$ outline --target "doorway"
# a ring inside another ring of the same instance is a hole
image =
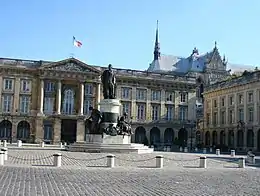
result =
[[[71,143],[74,143],[76,141],[77,125],[77,120],[67,119],[63,119],[61,122],[61,141],[66,142],[67,144]]]

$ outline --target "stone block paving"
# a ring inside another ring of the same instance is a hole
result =
[[[106,167],[106,156],[109,154],[101,153],[87,153],[75,152],[44,150],[46,151],[34,150],[9,150],[8,155],[8,161],[6,161],[6,165],[15,166],[53,166],[53,154],[58,153],[62,153],[62,168],[75,168],[102,167]],[[173,169],[194,168],[199,167],[199,157],[202,155],[196,154],[179,153],[157,152],[147,154],[115,154],[115,165],[118,167],[150,168],[154,168],[156,160],[155,159],[156,155],[164,155],[164,167]],[[238,162],[236,158],[230,159],[219,157],[221,158],[215,159],[211,158],[207,160],[207,164],[208,168],[220,168],[231,167],[235,168],[238,166]]]
[[[226,159],[208,160],[208,169],[194,168],[199,165],[198,154],[164,153],[155,152],[157,153],[139,155],[135,154],[115,154],[117,159],[115,168],[105,168],[107,158],[99,159],[104,157],[108,154],[95,154],[59,151],[20,150],[8,150],[9,157],[4,166],[0,166],[0,196],[14,196],[18,195],[31,196],[79,196],[83,195],[98,196],[162,196],[170,195],[183,196],[189,195],[196,196],[209,196],[213,195],[230,196],[254,196],[259,195],[260,189],[260,169],[248,167],[244,169],[236,168],[237,164],[233,162],[226,161]],[[53,161],[52,155],[58,152],[63,155],[62,162],[62,167],[58,168],[52,167]],[[168,158],[164,160],[164,169],[155,169],[155,159],[151,159],[158,155],[162,155]],[[83,161],[80,159],[98,159],[100,160]]]

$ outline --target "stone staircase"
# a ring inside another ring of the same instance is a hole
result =
[[[142,144],[133,143],[127,144],[112,144],[98,143],[100,142],[95,143],[77,142],[76,143],[66,146],[65,150],[73,152],[79,152],[98,153],[135,153],[140,154],[147,153],[151,153],[155,150],[153,148],[149,148],[149,147]]]

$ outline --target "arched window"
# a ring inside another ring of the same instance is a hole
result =
[[[74,110],[74,96],[75,94],[73,90],[72,89],[68,89],[64,91],[63,106],[63,113],[69,115],[73,114]]]

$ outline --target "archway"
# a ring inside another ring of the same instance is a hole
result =
[[[155,127],[153,127],[150,131],[150,141],[151,145],[153,145],[158,146],[160,143],[160,132],[159,128]]]
[[[164,133],[164,145],[168,145],[168,146],[173,144],[174,140],[174,130],[171,128],[167,128]]]
[[[205,144],[206,146],[210,146],[210,133],[208,130],[205,134]]]
[[[226,137],[225,133],[226,132],[222,131],[220,133],[220,144],[221,146],[225,145],[226,141],[225,143]]]
[[[21,141],[25,142],[29,139],[30,135],[30,124],[26,121],[22,121],[18,123],[17,130],[17,139],[19,140],[23,140]]]
[[[215,146],[218,144],[217,137],[217,131],[213,131],[212,136],[212,145]]]
[[[247,147],[254,147],[254,134],[253,130],[248,130],[247,133]]]
[[[244,145],[244,134],[243,129],[242,131],[241,129],[237,131],[237,147],[243,147]]]
[[[12,124],[11,122],[7,120],[3,120],[0,124],[0,138],[3,139],[7,139],[11,138],[12,130]]]
[[[146,131],[144,127],[140,126],[141,127],[137,127],[135,130],[135,143],[138,143],[148,145],[148,141],[146,135]]]
[[[180,146],[185,147],[187,144],[188,137],[188,133],[186,129],[185,128],[181,128],[178,133],[178,139]]]
[[[257,138],[258,136],[257,141],[257,147],[259,152],[260,150],[260,128],[258,131]]]

